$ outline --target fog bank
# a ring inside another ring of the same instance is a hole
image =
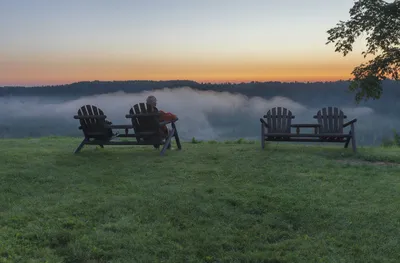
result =
[[[312,118],[321,107],[336,106],[342,109],[349,119],[357,118],[356,128],[358,144],[365,145],[380,144],[383,137],[392,137],[392,129],[400,129],[400,121],[381,116],[368,107],[347,107],[338,101],[336,105],[325,105],[321,103],[320,107],[310,107],[284,97],[274,97],[267,99],[259,97],[253,97],[249,98],[243,95],[225,92],[203,91],[194,90],[189,87],[171,89],[165,89],[152,92],[147,91],[135,94],[120,92],[81,98],[67,101],[59,97],[7,97],[0,98],[0,136],[5,138],[33,137],[54,135],[67,136],[83,136],[78,128],[79,122],[73,118],[79,108],[87,103],[100,107],[114,124],[129,124],[131,120],[124,118],[132,105],[144,101],[149,94],[157,97],[159,109],[175,113],[179,118],[177,125],[182,140],[189,140],[193,137],[200,140],[222,140],[240,138],[259,139],[260,127],[259,118],[263,116],[270,108],[279,106],[287,108],[296,116],[292,123],[314,123],[316,119]]]

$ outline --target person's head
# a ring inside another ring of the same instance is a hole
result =
[[[156,107],[157,103],[157,100],[155,96],[151,95],[147,97],[146,102],[148,104],[154,106],[152,107]]]

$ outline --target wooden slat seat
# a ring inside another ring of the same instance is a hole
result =
[[[135,137],[138,144],[145,145],[152,145],[156,148],[160,148],[160,145],[164,145],[160,153],[162,156],[165,152],[165,150],[171,147],[171,140],[173,136],[177,144],[178,149],[181,150],[181,145],[177,129],[175,123],[178,119],[171,121],[166,121],[160,122],[160,113],[157,108],[149,104],[145,103],[140,103],[135,105],[129,110],[129,114],[124,117],[131,119],[133,129],[135,134],[129,135],[126,137]],[[172,129],[170,129],[167,137],[165,138],[162,134],[161,127],[168,124],[171,124]]]
[[[111,128],[106,127],[106,125],[112,123],[106,120],[107,117],[101,109],[96,106],[90,105],[84,105],[78,110],[77,115],[74,116],[74,119],[78,119],[80,123],[80,128],[83,132],[86,140],[94,139],[97,140],[109,141],[114,135]],[[83,145],[76,150],[78,153],[83,146]]]
[[[265,141],[276,140],[287,140],[290,138],[291,126],[291,122],[295,117],[293,116],[291,111],[285,108],[281,107],[276,107],[271,109],[260,119],[261,123],[261,138],[262,148],[264,149],[265,145]]]
[[[324,136],[322,136],[318,134],[306,134],[288,133],[269,133],[264,136],[273,137],[288,137],[292,138],[296,137],[300,138],[304,137],[305,138],[312,137],[316,138],[325,137],[346,138],[351,137],[351,135],[347,134],[339,134],[335,133],[329,134],[324,134]]]
[[[314,117],[317,121],[320,126],[318,130],[318,134],[322,140],[329,141],[340,140],[337,138],[342,138],[346,136],[345,144],[344,147],[347,148],[350,140],[352,144],[352,149],[355,153],[356,151],[355,122],[358,120],[354,119],[346,123],[343,122],[347,117],[343,112],[343,111],[336,107],[325,107],[318,111]],[[344,132],[344,128],[350,125],[350,130],[346,135]]]

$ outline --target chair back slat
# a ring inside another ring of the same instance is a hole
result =
[[[93,105],[84,105],[78,110],[76,118],[79,119],[80,125],[83,132],[86,138],[91,138],[103,140],[107,140],[111,138],[113,134],[111,129],[105,127],[106,123],[106,117],[103,111],[97,107]]]
[[[285,108],[281,107],[276,107],[271,109],[270,109],[264,117],[266,119],[266,123],[268,124],[267,132],[270,133],[290,133],[291,129],[291,122],[294,117],[291,111]]]
[[[323,108],[317,112],[317,114],[313,117],[317,119],[318,124],[320,124],[319,133],[341,134],[343,133],[343,127],[344,119],[346,119],[347,118],[341,110],[336,107],[326,107],[328,108]]]
[[[157,108],[145,103],[138,103],[140,104],[136,104],[130,109],[129,114],[134,116],[131,118],[133,127],[134,128],[136,133],[145,132],[155,132],[159,130],[159,113]]]

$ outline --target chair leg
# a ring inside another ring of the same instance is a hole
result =
[[[82,147],[83,148],[87,141],[86,137],[84,140],[83,138],[83,140],[79,145],[74,152],[74,154],[75,154],[81,151]]]
[[[357,151],[356,146],[356,142],[354,137],[352,137],[351,141],[352,145],[352,149],[355,154]]]
[[[356,149],[356,143],[355,130],[354,123],[352,123],[351,126],[351,131],[352,137],[351,135],[352,149],[355,154],[357,150]]]
[[[171,140],[167,147],[168,150],[171,150],[172,144],[172,140]]]
[[[177,146],[180,151],[182,149],[179,136],[177,131],[175,123],[172,123],[171,125],[174,131],[174,134],[176,135],[174,135]]]
[[[166,140],[164,145],[160,153],[160,155],[164,155],[165,152],[168,147],[169,144],[170,146],[171,142],[172,136],[174,136],[175,129],[172,129]]]
[[[345,143],[344,148],[348,148],[349,143],[351,139],[351,137],[347,138]],[[351,130],[349,134],[350,136],[351,134]]]
[[[172,138],[171,140],[167,146],[167,150],[171,150],[172,146]],[[167,139],[169,135],[172,131],[172,129],[168,129],[168,134]]]
[[[261,123],[261,148],[264,149],[265,147],[265,129],[263,123]]]

